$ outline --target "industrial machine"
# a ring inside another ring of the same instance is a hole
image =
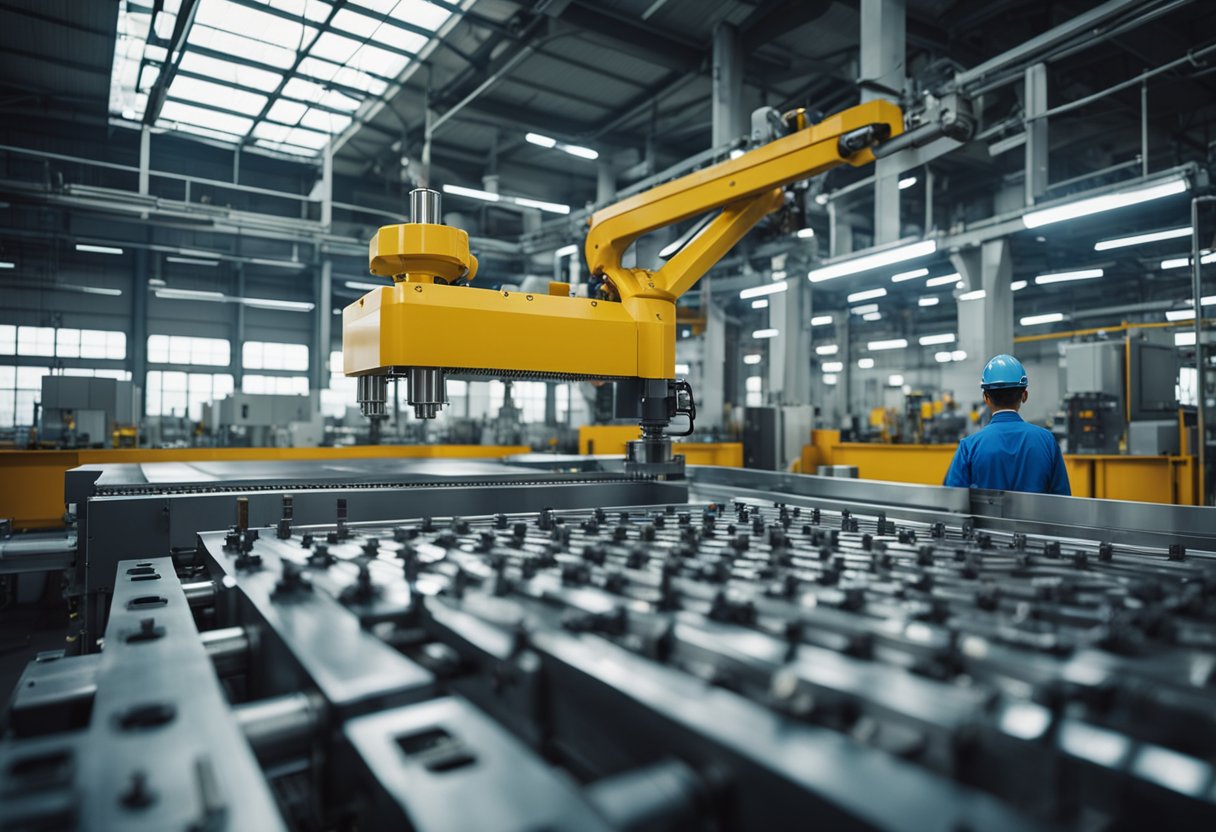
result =
[[[215,402],[203,405],[203,424],[208,427],[216,444],[222,447],[303,447],[320,445],[323,437],[324,420],[320,412],[316,395],[251,394],[236,392]]]
[[[41,446],[58,448],[125,447],[134,446],[138,440],[138,414],[142,411],[138,390],[132,382],[105,378],[47,375],[42,378],[38,442]]]
[[[1216,537],[1206,509],[1122,504],[694,466],[679,483],[582,472],[522,483],[520,471],[417,474],[415,483],[343,489],[289,481],[285,470],[266,470],[261,484],[228,476],[210,488],[145,481],[142,495],[182,538],[191,514],[220,529],[197,527],[185,548],[127,539],[128,557],[114,562],[111,606],[101,655],[45,654],[29,665],[12,699],[0,752],[0,829],[189,829],[644,830],[802,828],[809,817],[837,829],[980,830],[1211,827],[1215,821],[1216,611],[1211,585]],[[89,537],[121,539],[97,525],[100,509],[145,510],[115,494],[91,499]],[[408,508],[391,522],[362,520],[375,502]]]
[[[394,279],[394,285],[369,292],[342,312],[344,373],[358,378],[358,400],[366,415],[385,412],[388,379],[407,381],[407,400],[418,418],[433,418],[446,403],[445,380],[450,377],[611,381],[617,385],[617,417],[624,399],[632,402],[629,415],[640,423],[640,437],[627,447],[630,470],[648,476],[678,476],[683,464],[673,456],[668,427],[677,416],[686,416],[690,433],[696,408],[690,386],[675,376],[676,301],[761,219],[785,205],[783,187],[843,164],[864,165],[874,160],[873,147],[903,131],[903,116],[896,104],[876,99],[808,126],[802,110],[766,121],[751,151],[603,208],[591,217],[584,250],[596,291],[595,297],[571,297],[570,284],[551,282],[548,294],[474,289],[468,284],[478,273],[465,231],[440,224],[440,194],[423,188],[411,192],[411,223],[381,227],[369,245],[370,272]],[[641,236],[717,209],[721,211],[658,270],[623,267],[622,255]]]

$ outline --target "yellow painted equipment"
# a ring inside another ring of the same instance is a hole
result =
[[[543,295],[476,289],[459,284],[474,278],[476,267],[465,232],[435,224],[417,223],[383,227],[370,242],[369,263],[372,273],[393,277],[394,286],[374,289],[343,311],[343,359],[346,376],[399,374],[412,367],[504,377],[672,379],[675,361],[676,301],[761,219],[782,204],[782,187],[843,164],[864,165],[874,160],[868,146],[842,155],[842,138],[866,129],[884,137],[902,133],[902,113],[890,102],[872,100],[729,160],[636,195],[593,214],[584,248],[591,273],[604,277],[607,298],[569,297],[560,292]],[[706,229],[658,270],[629,269],[620,264],[625,251],[641,235],[717,209],[722,210]]]
[[[636,425],[584,425],[579,428],[579,454],[618,455],[626,453],[627,442],[638,438],[639,430]],[[674,446],[675,451],[684,456],[687,464],[732,467],[743,467],[743,445],[738,442],[677,442]]]
[[[1197,466],[1194,457],[1188,454],[1173,456],[1151,456],[1066,454],[1064,458],[1068,471],[1073,496],[1187,505],[1200,505]],[[801,472],[814,473],[817,465],[844,465],[857,466],[859,478],[899,482],[941,485],[956,449],[956,445],[841,443],[839,431],[817,430],[812,432],[812,443],[804,447],[799,465]]]
[[[219,461],[311,460],[315,461],[369,458],[498,458],[530,452],[526,446],[434,445],[372,445],[331,448],[217,448],[0,451],[0,516],[12,518],[14,529],[61,527],[64,510],[64,475],[67,470],[86,464],[108,464]]]

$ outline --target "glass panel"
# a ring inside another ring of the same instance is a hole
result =
[[[169,363],[169,337],[164,335],[153,335],[148,337],[148,361],[152,363]]]
[[[425,29],[435,30],[451,16],[449,11],[424,0],[351,0],[354,4]]]
[[[80,352],[81,332],[77,329],[62,328],[57,331],[56,342],[56,355],[59,357],[67,357],[76,358],[80,357]]]
[[[217,81],[232,83],[272,92],[277,89],[282,79],[282,75],[266,70],[206,56],[187,50],[180,62],[181,70],[207,76]]]
[[[267,101],[266,96],[225,85],[202,80],[190,76],[178,75],[173,80],[169,88],[168,95],[172,98],[236,111],[250,115],[256,115],[260,113]]]
[[[55,352],[55,329],[47,327],[32,327],[22,326],[18,328],[17,351],[18,355],[33,356],[53,356]]]
[[[340,133],[353,120],[349,117],[315,109],[310,109],[301,120],[300,125],[332,134]]]
[[[201,24],[196,22],[192,27],[187,38],[187,43],[217,51],[240,56],[248,60],[287,70],[295,63],[296,51]]]
[[[0,355],[14,355],[16,351],[17,338],[15,325],[0,325]]]
[[[273,121],[292,126],[296,125],[301,117],[308,108],[305,104],[294,101],[279,99],[274,102],[268,112],[268,118]],[[264,136],[256,128],[253,134],[267,138],[275,138],[268,134]],[[278,142],[283,139],[274,139]],[[259,128],[263,126],[259,124]]]
[[[81,334],[81,349],[80,354],[82,358],[106,358],[106,353],[107,333],[103,331],[93,330],[84,330]]]
[[[250,118],[211,110],[183,103],[179,101],[169,100],[163,106],[158,124],[162,122],[179,122],[242,136],[247,134],[253,122]]]

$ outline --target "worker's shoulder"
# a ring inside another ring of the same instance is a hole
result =
[[[1041,441],[1054,447],[1058,448],[1058,440],[1053,432],[1042,426],[1028,422],[1023,422],[1023,430],[1032,435]]]

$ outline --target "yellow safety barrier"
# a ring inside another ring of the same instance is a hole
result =
[[[88,464],[224,461],[309,460],[322,461],[371,458],[496,458],[530,452],[527,446],[436,445],[376,445],[327,448],[217,448],[0,451],[0,516],[12,519],[14,528],[23,529],[56,527],[62,525],[64,485],[64,473],[69,469]]]
[[[639,438],[640,432],[637,425],[584,425],[579,428],[579,454],[624,455],[627,441]],[[688,442],[675,442],[673,453],[684,455],[686,464],[695,465],[712,465],[728,467],[743,467],[743,448],[741,443],[734,442],[718,443]]]
[[[1197,466],[1192,455],[1153,456],[1066,454],[1065,459],[1073,496],[1198,506]],[[858,478],[910,483],[941,485],[956,449],[955,445],[840,443],[838,431],[817,430],[812,432],[812,444],[804,447],[800,462],[801,471],[814,474],[818,465],[849,465],[858,467]]]

